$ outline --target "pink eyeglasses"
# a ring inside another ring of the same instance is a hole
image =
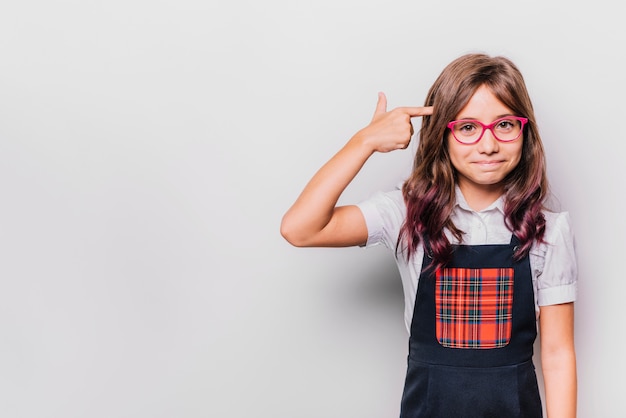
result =
[[[516,140],[521,136],[524,127],[528,120],[527,118],[514,116],[505,116],[494,121],[490,124],[486,125],[477,120],[470,119],[460,120],[449,122],[447,126],[451,131],[455,139],[460,143],[468,145],[474,144],[480,141],[487,129],[491,131],[494,137],[501,142],[510,142]]]

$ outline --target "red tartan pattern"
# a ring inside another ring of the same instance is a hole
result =
[[[442,346],[451,348],[482,349],[500,348],[506,346],[511,339],[514,272],[513,268],[495,268],[479,269],[457,268],[445,268],[437,271],[435,296],[436,308],[436,332],[438,341]]]

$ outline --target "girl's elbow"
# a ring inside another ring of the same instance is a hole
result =
[[[280,227],[280,234],[287,242],[296,247],[302,247],[306,246],[305,241],[300,233],[298,228],[291,222],[285,216],[282,220]]]

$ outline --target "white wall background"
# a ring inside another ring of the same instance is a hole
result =
[[[525,74],[541,125],[554,192],[573,218],[578,240],[580,278],[576,333],[579,367],[579,417],[624,417],[622,380],[626,370],[622,349],[625,282],[623,272],[624,201],[623,170],[626,30],[617,3],[606,0],[565,4],[545,1],[508,2],[329,0],[304,1],[108,0],[3,1],[0,11],[0,412],[2,418],[140,418],[253,417],[294,418],[397,417],[404,375],[407,337],[403,324],[401,288],[393,260],[383,249],[293,249],[279,236],[279,220],[309,178],[354,132],[369,122],[379,89],[387,93],[390,107],[422,104],[428,88],[446,64],[464,52],[479,51],[511,57]],[[374,156],[341,201],[355,202],[398,182],[410,167],[411,151]]]

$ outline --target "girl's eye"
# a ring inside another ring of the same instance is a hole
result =
[[[458,129],[459,129],[460,132],[467,134],[474,132],[477,128],[475,124],[469,123],[463,123],[465,124],[461,124]]]
[[[512,129],[515,125],[513,120],[507,120],[509,119],[500,121],[496,127],[498,129],[504,130],[508,130]]]

